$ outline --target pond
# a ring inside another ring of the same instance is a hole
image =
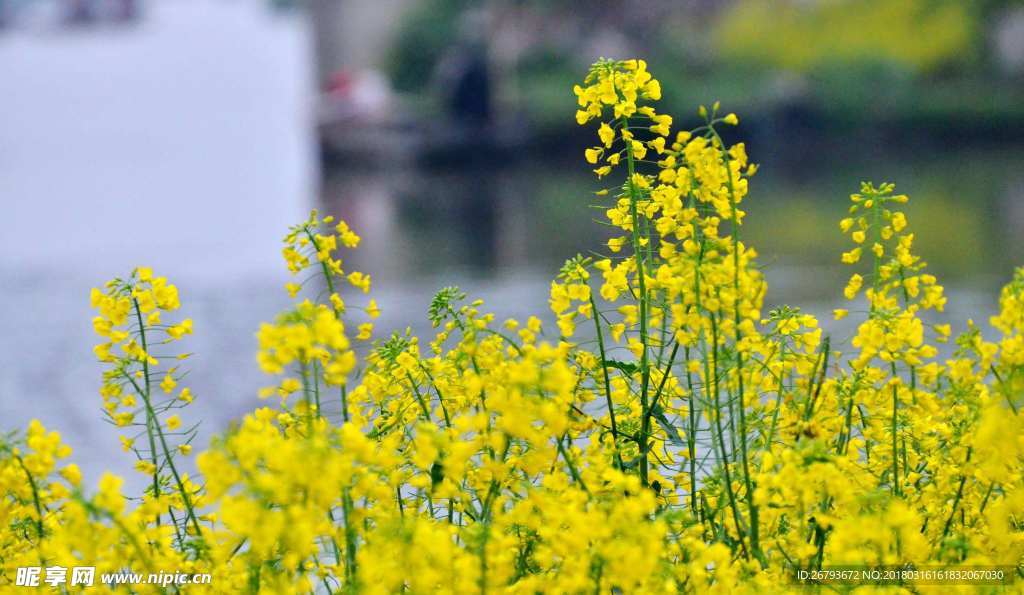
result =
[[[490,306],[506,314],[546,310],[546,285],[565,259],[579,253],[601,252],[610,233],[601,224],[607,199],[592,195],[601,186],[581,158],[577,160],[526,160],[510,165],[385,170],[345,168],[327,170],[320,202],[327,212],[343,217],[363,233],[364,242],[351,261],[374,274],[379,286],[423,295],[456,281],[504,288],[493,292]],[[917,249],[951,291],[964,293],[971,301],[991,302],[1016,265],[1024,263],[1024,244],[1018,232],[1024,222],[1024,152],[990,147],[935,154],[895,154],[790,163],[784,157],[768,155],[768,162],[751,181],[743,238],[757,249],[769,282],[768,304],[832,304],[839,301],[849,270],[839,264],[839,254],[849,248],[837,225],[849,205],[849,197],[863,179],[897,182],[897,191],[912,195],[906,211],[914,230]]]

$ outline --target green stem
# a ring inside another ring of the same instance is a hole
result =
[[[169,467],[171,471],[183,500],[188,518],[192,523],[197,536],[202,535],[198,520],[193,507],[192,501],[176,467],[164,434],[151,404],[148,394],[142,394],[147,413],[147,416],[151,416],[155,420],[154,427]],[[139,387],[130,376],[126,376],[139,392]]]
[[[697,502],[696,469],[696,402],[692,374],[689,369],[690,353],[690,347],[685,347],[684,353],[688,391],[688,421],[687,444],[689,458],[690,502],[691,512],[695,519],[700,517]]]
[[[570,475],[577,484],[582,488],[585,493],[590,494],[590,492],[567,451],[562,444],[564,436],[556,441],[557,449],[565,461],[570,472]]]
[[[431,374],[422,361],[418,363],[420,368],[426,376],[430,383],[434,388],[437,394],[440,408],[441,408],[446,427],[450,429],[451,427],[451,420],[449,414],[445,405],[443,396],[436,382]]]
[[[963,493],[967,477],[965,473],[961,477],[950,514],[945,524],[943,532],[940,541],[945,539],[949,532],[959,504],[962,498]],[[967,452],[965,465],[970,462],[972,451],[970,447],[969,447]]]
[[[417,402],[420,406],[425,422],[432,423],[430,411],[422,395],[419,390],[417,385],[409,372],[406,372],[406,376],[414,393]]]
[[[28,480],[32,494],[34,507],[37,513],[37,518],[35,524],[38,540],[37,546],[40,546],[44,537],[43,514],[43,507],[39,495],[38,487],[34,477],[25,464],[20,455],[14,454],[14,458],[18,463]]]
[[[745,489],[751,524],[750,533],[751,547],[762,563],[766,567],[766,561],[760,551],[759,536],[759,512],[754,497],[754,490],[751,478],[747,445],[746,409],[743,372],[744,364],[743,352],[741,348],[740,311],[741,298],[740,287],[740,228],[737,212],[737,202],[729,154],[721,138],[713,126],[708,126],[717,140],[723,157],[723,161],[727,174],[727,188],[730,200],[730,210],[733,241],[733,261],[734,273],[733,278],[734,300],[733,308],[734,320],[735,345],[737,364],[740,453],[744,478]]]
[[[680,346],[677,340],[675,342],[668,361],[664,369],[661,380],[651,400],[651,404],[649,408],[645,425],[650,429],[650,420],[659,406],[659,400],[663,392],[664,387],[668,379]]]
[[[649,356],[648,317],[649,298],[646,287],[646,270],[644,254],[644,247],[641,243],[639,217],[637,204],[640,198],[638,189],[633,181],[636,170],[631,138],[626,141],[627,168],[629,177],[627,182],[630,204],[632,244],[636,263],[639,294],[640,335],[642,344],[641,363],[641,409],[642,423],[639,448],[640,452],[639,468],[641,481],[644,486],[648,486],[648,453],[649,447],[647,423],[650,405],[648,401],[649,380],[650,376]],[[628,118],[622,117],[623,129],[628,128]]]
[[[709,398],[713,405],[713,415],[718,436],[725,487],[733,517],[737,530],[738,539],[743,550],[744,557],[749,559],[749,553],[744,540],[745,528],[743,527],[734,491],[732,485],[729,459],[726,450],[724,432],[721,421],[721,415],[722,411],[719,399],[719,382],[717,346],[718,341],[717,320],[713,314],[711,318],[712,332],[712,346],[714,371],[711,394]]]
[[[151,388],[151,381],[148,360],[149,356],[144,324],[141,315],[141,311],[137,299],[132,298],[134,310],[139,328],[141,347],[146,356],[143,360],[144,382],[145,389],[144,394],[131,377],[126,375],[135,387],[136,391],[141,395],[146,403],[146,411],[147,415],[146,422],[147,435],[150,449],[151,459],[154,469],[152,476],[152,483],[154,498],[158,498],[160,494],[158,471],[159,466],[154,435],[154,425],[159,426],[159,421],[155,419],[152,409],[149,405],[149,396]],[[158,513],[155,520],[157,525],[161,525],[161,519]]]
[[[895,383],[892,388],[892,412],[891,423],[892,445],[892,464],[893,486],[893,493],[896,497],[901,495],[900,481],[898,473],[899,464],[898,455],[898,411],[899,405],[898,388]],[[893,377],[897,375],[895,362],[892,362],[891,366]]]
[[[622,458],[618,443],[618,431],[615,411],[611,393],[610,380],[608,369],[608,362],[602,330],[595,301],[591,292],[590,299],[590,303],[596,331],[601,362],[607,408],[609,413],[615,460],[617,468],[621,470],[623,466]]]

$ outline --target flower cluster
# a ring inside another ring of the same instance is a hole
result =
[[[193,332],[193,321],[188,317],[174,324],[163,320],[181,307],[178,289],[164,277],[156,276],[149,267],[137,267],[127,279],[115,279],[107,283],[104,290],[93,288],[89,301],[98,314],[93,320],[94,331],[105,340],[94,348],[97,358],[106,365],[101,390],[105,415],[126,433],[120,437],[122,449],[133,453],[136,460],[135,469],[151,479],[145,498],[154,511],[155,522],[159,524],[165,511],[177,533],[178,540],[183,543],[188,533],[198,534],[199,528],[196,510],[201,491],[184,472],[179,471],[175,458],[191,454],[197,426],[183,427],[181,416],[176,412],[191,403],[195,397],[190,388],[180,385],[186,373],[181,367],[190,353],[172,353],[171,346]]]
[[[738,125],[737,116],[701,107],[702,126],[672,134],[672,119],[653,109],[662,89],[642,61],[599,61],[576,90],[579,124],[598,120],[598,143],[583,152],[600,180],[623,168],[621,184],[598,191],[611,232],[606,253],[569,258],[549,287],[550,323],[537,316],[501,321],[454,286],[440,289],[427,309],[434,336],[420,338],[407,329],[373,341],[374,300],[356,308],[370,288],[370,276],[345,269],[339,251],[360,241],[345,223],[314,213],[285,236],[283,256],[296,281],[285,286],[296,304],[258,332],[258,363],[274,380],[260,395],[280,399],[245,416],[195,458],[202,480],[179,473],[176,457],[189,455],[191,436],[174,410],[193,400],[169,346],[192,331],[191,321],[163,322],[180,305],[176,288],[144,267],[93,292],[106,413],[118,426],[137,430],[121,439],[153,484],[135,501],[123,497],[121,479],[105,474],[90,497],[75,465],[57,466],[70,450],[35,421],[25,435],[0,439],[0,515],[9,529],[0,540],[0,586],[11,583],[17,566],[90,564],[102,570],[211,572],[214,592],[611,592],[634,593],[796,591],[795,573],[835,565],[1001,565],[1024,577],[1024,416],[1024,268],[1001,293],[994,343],[971,321],[954,340],[951,326],[939,320],[947,298],[913,250],[913,235],[893,185],[863,185],[840,226],[854,244],[840,259],[856,269],[843,293],[860,321],[848,346],[832,340],[813,316],[788,305],[765,307],[766,281],[742,235],[749,178],[756,172],[743,144],[726,145],[718,128]]]

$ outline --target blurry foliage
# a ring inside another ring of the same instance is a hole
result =
[[[397,90],[407,92],[421,92],[425,90],[431,79],[437,64],[448,47],[456,40],[460,14],[474,3],[469,0],[424,0],[405,18],[396,37],[396,41],[387,60],[387,68],[394,86]]]
[[[666,106],[694,125],[692,106],[716,99],[748,114],[753,122],[794,110],[810,118],[803,122],[815,129],[840,134],[869,125],[912,133],[961,138],[1015,139],[1024,125],[1024,88],[998,75],[987,33],[1017,0],[746,0],[709,3],[671,3],[654,0],[648,5],[627,0],[574,3],[564,0],[494,0],[486,4],[464,0],[423,0],[407,13],[387,63],[395,87],[414,100],[408,105],[427,106],[421,100],[432,98],[428,88],[439,62],[466,35],[464,14],[484,6],[498,16],[519,12],[527,18],[510,19],[500,26],[520,26],[532,22],[549,23],[544,31],[528,31],[532,45],[517,59],[510,98],[529,119],[538,137],[548,141],[567,135],[561,115],[574,101],[561,84],[581,67],[581,62],[616,52],[616,44],[624,44],[630,52],[649,54],[651,66],[663,73]]]
[[[968,63],[975,58],[975,43],[980,29],[979,16],[972,3],[955,0],[835,0],[812,3],[802,2],[770,2],[766,0],[745,0],[728,9],[719,22],[714,34],[717,47],[727,59],[754,63],[801,72],[808,72],[830,67],[871,64],[879,62],[923,73],[933,72],[945,66]]]
[[[564,121],[560,116],[565,110],[574,108],[575,99],[571,94],[566,92],[561,82],[571,78],[578,69],[575,63],[567,56],[554,48],[545,47],[536,49],[519,62],[516,72],[521,96],[526,103],[525,107],[534,118],[534,123],[543,128],[557,127]]]

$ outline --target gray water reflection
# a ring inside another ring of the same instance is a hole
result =
[[[906,210],[914,230],[917,250],[948,285],[985,292],[994,291],[1024,259],[1024,242],[1019,235],[1024,216],[1024,151],[993,148],[924,155],[895,152],[882,158],[846,159],[794,169],[770,162],[782,159],[769,153],[762,171],[752,181],[742,238],[757,248],[774,289],[769,300],[781,302],[804,299],[834,300],[841,292],[845,270],[839,264],[839,255],[850,247],[836,226],[849,205],[848,197],[863,179],[896,181],[898,191],[912,195]],[[365,242],[351,260],[391,284],[421,284],[454,271],[486,279],[526,273],[550,278],[565,259],[577,253],[604,252],[602,245],[611,234],[601,223],[608,200],[592,195],[600,186],[580,161],[526,161],[515,164],[438,169],[395,168],[386,170],[334,169],[326,171],[321,203],[327,212],[343,217],[363,232]]]

